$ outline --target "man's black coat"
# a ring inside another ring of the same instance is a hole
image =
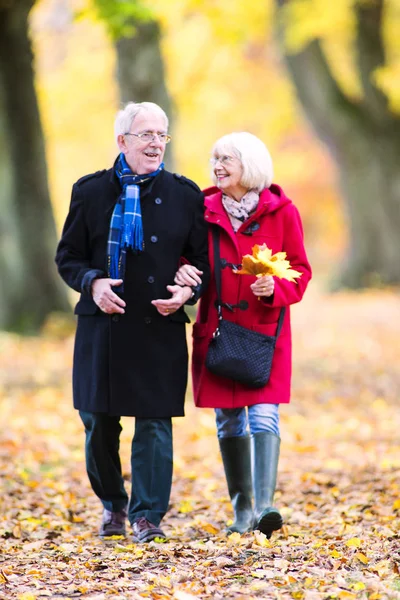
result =
[[[125,315],[107,315],[98,308],[91,297],[90,287],[94,277],[107,277],[106,252],[110,221],[114,206],[122,190],[112,168],[80,179],[73,187],[71,204],[57,251],[56,260],[60,274],[70,287],[82,294],[75,308],[78,319],[74,353],[73,382],[74,407],[80,410],[143,418],[163,418],[183,415],[187,378],[188,360],[185,325],[189,320],[183,309],[167,317],[159,315],[150,300],[171,297],[165,286],[172,284],[182,256],[203,271],[203,289],[209,277],[206,225],[204,219],[203,196],[196,184],[185,178],[165,171],[140,186],[145,251],[138,255],[128,252],[123,297],[126,302]]]

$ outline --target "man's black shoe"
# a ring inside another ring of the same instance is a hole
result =
[[[157,538],[166,538],[165,534],[161,529],[150,522],[144,517],[141,517],[132,523],[134,541],[139,543],[144,542],[148,542]]]
[[[118,535],[121,536],[126,536],[126,531],[125,522],[127,515],[127,510],[123,509],[122,511],[114,512],[104,509],[102,519],[102,521],[99,534],[101,537]]]

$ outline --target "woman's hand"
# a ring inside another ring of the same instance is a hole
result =
[[[269,297],[273,295],[274,291],[274,279],[272,275],[267,275],[260,277],[250,286],[255,296],[260,297]]]
[[[201,276],[204,272],[189,264],[183,264],[179,269],[176,274],[174,279],[175,283],[181,286],[189,286],[191,287],[196,286],[202,283]]]

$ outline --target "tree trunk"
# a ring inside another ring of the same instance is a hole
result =
[[[116,41],[117,59],[117,73],[119,85],[121,102],[126,103],[130,101],[139,102],[149,101],[160,105],[166,113],[170,122],[170,130],[173,130],[174,112],[173,105],[165,84],[164,65],[160,47],[160,30],[157,22],[153,21],[135,23],[135,32],[132,37],[123,37]],[[164,161],[167,169],[172,170],[174,162],[172,149],[173,141],[168,145]]]
[[[300,101],[308,118],[319,136],[328,146],[338,166],[341,185],[348,215],[350,235],[349,248],[335,287],[344,286],[354,288],[369,286],[400,283],[400,172],[397,158],[400,154],[400,118],[390,112],[386,97],[374,86],[373,71],[384,62],[384,50],[381,37],[381,27],[383,0],[373,3],[360,3],[356,11],[358,27],[357,39],[358,63],[364,95],[361,101],[353,101],[344,95],[333,77],[319,42],[315,40],[297,54],[286,54],[285,58]],[[287,0],[277,0],[280,6],[287,4]]]
[[[1,177],[0,198],[1,257],[0,266],[0,328],[32,334],[37,331],[51,311],[70,310],[66,292],[57,274],[54,263],[56,232],[47,183],[47,172],[43,136],[34,85],[33,58],[28,32],[28,14],[35,0],[0,0],[0,81],[1,85],[0,102],[0,129],[1,133],[0,152],[0,173]]]
[[[348,211],[350,226],[350,255],[338,283],[351,288],[385,285],[396,285],[400,283],[400,178],[397,158],[400,154],[400,133],[397,126],[391,131],[375,133],[373,128],[359,130],[354,126],[349,132],[350,141],[347,148],[343,147],[338,157],[340,176]]]

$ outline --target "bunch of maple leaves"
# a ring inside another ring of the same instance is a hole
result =
[[[258,277],[269,275],[295,282],[297,278],[301,277],[302,273],[291,268],[290,262],[288,261],[286,252],[278,252],[273,254],[271,249],[266,246],[266,244],[260,245],[255,244],[252,249],[252,254],[245,255],[242,260],[242,268],[233,272],[242,275],[254,275]]]

